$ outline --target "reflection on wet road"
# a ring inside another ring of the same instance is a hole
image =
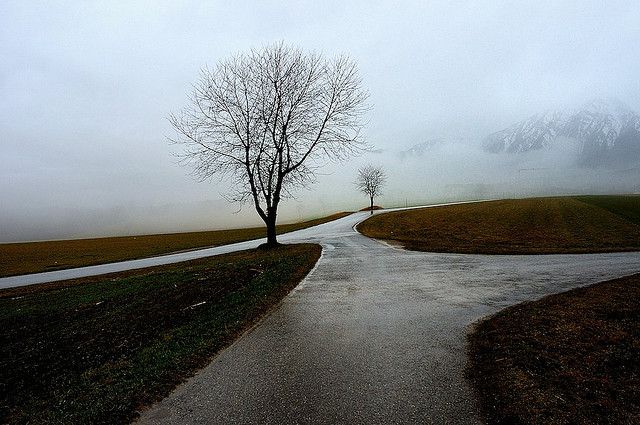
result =
[[[582,255],[498,256],[435,254],[406,251],[369,239],[353,231],[353,225],[366,217],[368,213],[359,213],[330,223],[285,235],[280,240],[320,242],[325,248],[317,266],[294,292],[257,327],[219,355],[212,363],[162,401],[143,414],[141,423],[478,423],[471,391],[463,376],[465,361],[465,335],[469,325],[479,318],[512,304],[574,287],[640,271],[640,253]]]

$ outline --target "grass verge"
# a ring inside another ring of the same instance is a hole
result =
[[[635,224],[640,225],[640,196],[599,195],[601,196],[584,196],[576,197],[575,199],[604,209],[618,215]]]
[[[309,272],[320,256],[321,246],[308,244],[282,246],[272,250],[251,250],[182,263],[115,274],[4,290],[0,291],[0,423],[126,423],[135,417],[137,409],[162,398],[179,383],[209,362],[213,355],[258,321],[261,316],[281,300]]]
[[[432,252],[499,254],[539,254],[632,251],[640,250],[640,196],[593,196],[589,197],[564,197],[505,200],[453,205],[393,212],[374,216],[358,225],[358,230],[366,236],[399,242],[408,249]]]
[[[477,325],[468,339],[470,362],[468,376],[476,388],[481,406],[488,423],[511,424],[551,423],[556,424],[618,423],[623,424],[640,423],[640,298],[640,275],[634,275],[546,297],[534,302],[524,303],[504,310]]]
[[[265,237],[267,232],[264,227],[253,228],[197,232],[134,236],[22,243],[0,244],[0,277],[65,269],[134,259],[180,251],[228,244]],[[277,225],[278,234],[285,233],[317,225],[347,216],[349,212],[342,212],[325,217],[298,223]]]

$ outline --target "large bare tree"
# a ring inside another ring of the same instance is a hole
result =
[[[367,165],[359,169],[358,172],[355,183],[358,190],[366,195],[370,197],[370,209],[372,215],[373,213],[374,201],[374,197],[381,195],[383,187],[386,181],[386,176],[382,167],[378,166]]]
[[[206,180],[216,175],[232,177],[234,191],[227,198],[242,203],[252,201],[258,214],[266,224],[268,246],[277,245],[276,222],[278,207],[282,199],[291,196],[296,189],[314,181],[316,168],[328,160],[343,159],[365,147],[360,134],[362,128],[361,119],[366,107],[367,93],[363,90],[355,62],[344,56],[331,59],[280,43],[243,54],[239,54],[219,63],[214,69],[203,69],[191,95],[189,105],[179,113],[170,115],[169,120],[179,135],[171,141],[183,145],[180,155],[184,163],[191,165],[199,179]]]

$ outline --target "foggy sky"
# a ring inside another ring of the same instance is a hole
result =
[[[632,1],[529,1],[302,2],[244,1],[195,2],[59,2],[2,1],[0,5],[0,241],[8,241],[224,228],[261,223],[249,204],[236,214],[238,207],[222,200],[228,186],[217,180],[200,184],[176,163],[165,137],[173,134],[165,117],[183,107],[201,66],[215,64],[231,54],[279,41],[331,56],[345,52],[357,62],[373,107],[367,118],[366,139],[382,153],[369,153],[348,162],[325,167],[316,184],[282,206],[280,221],[291,221],[364,206],[368,203],[352,186],[356,168],[368,162],[385,166],[390,181],[380,204],[387,205],[489,196],[525,193],[542,194],[576,188],[604,190],[602,176],[592,181],[571,171],[528,176],[526,171],[513,177],[507,163],[492,166],[478,148],[481,138],[541,110],[579,103],[594,97],[616,97],[640,112],[640,3]],[[397,152],[434,138],[446,141],[420,158],[401,159]],[[605,180],[613,189],[627,190],[619,176],[611,174]],[[526,159],[534,170],[541,160],[534,155]],[[538,153],[551,156],[561,165],[563,153]]]

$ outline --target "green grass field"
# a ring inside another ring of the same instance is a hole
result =
[[[640,226],[640,196],[622,196],[610,195],[608,196],[586,196],[576,197],[576,199],[589,204],[600,207],[608,211],[623,217],[629,221],[634,223]]]
[[[160,399],[185,378],[208,363],[214,354],[251,326],[300,282],[318,260],[322,249],[317,244],[284,245],[272,250],[251,250],[182,263],[83,279],[0,290],[0,423],[53,423],[76,424],[99,423],[129,423],[140,407]]]
[[[128,260],[193,249],[216,246],[265,237],[267,232],[264,227],[214,231],[151,235],[40,242],[0,244],[0,277],[41,272]],[[278,225],[278,234],[289,232],[317,225],[343,217],[351,213],[344,212],[321,218],[293,224]]]
[[[504,424],[640,424],[640,298],[640,274],[546,297],[539,300],[510,307],[479,323],[468,338],[470,362],[468,374],[476,389],[487,423]]]
[[[374,216],[359,225],[358,230],[369,237],[398,242],[408,249],[421,251],[496,254],[536,254],[632,251],[640,250],[640,196],[586,196],[582,197],[563,197],[492,201],[393,212]]]

